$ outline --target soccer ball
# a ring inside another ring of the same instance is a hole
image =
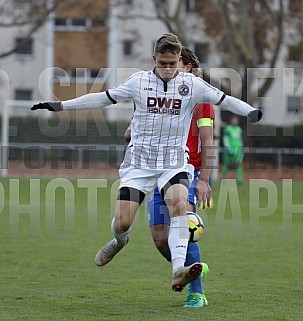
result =
[[[188,210],[187,215],[189,227],[190,236],[189,238],[189,242],[197,242],[202,236],[204,232],[204,224],[201,217],[197,214],[193,212],[189,212]]]

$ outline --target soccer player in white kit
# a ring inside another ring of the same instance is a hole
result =
[[[190,282],[202,273],[202,263],[195,263],[188,267],[184,267],[189,235],[186,211],[188,188],[192,178],[193,166],[187,163],[188,155],[186,145],[193,109],[197,103],[207,103],[215,105],[239,115],[246,116],[252,123],[261,120],[262,113],[241,100],[227,95],[192,74],[177,71],[182,46],[175,34],[164,34],[155,42],[154,55],[155,68],[150,71],[141,71],[134,74],[123,83],[116,87],[100,93],[91,93],[78,98],[60,102],[45,102],[34,105],[31,110],[46,109],[53,111],[101,108],[119,102],[134,100],[134,114],[131,123],[131,143],[127,150],[119,171],[120,183],[114,218],[111,227],[114,238],[99,250],[96,256],[95,261],[98,266],[105,266],[128,242],[128,236],[136,213],[141,203],[152,196],[155,187],[157,185],[169,209],[171,220],[168,242],[171,254],[173,272],[172,289],[176,291],[181,291]],[[201,177],[196,185],[198,201],[205,201],[212,196],[207,182]]]

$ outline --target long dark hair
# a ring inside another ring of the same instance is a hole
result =
[[[190,63],[192,66],[192,70],[189,72],[191,72],[196,76],[201,76],[201,74],[200,63],[196,55],[187,47],[183,46],[182,49],[181,54],[181,58],[183,62],[184,65],[186,65]]]

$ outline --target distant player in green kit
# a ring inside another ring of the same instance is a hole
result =
[[[235,169],[237,174],[237,182],[241,184],[243,181],[243,169],[242,165],[243,157],[243,149],[242,130],[239,124],[239,118],[236,116],[232,116],[230,123],[225,127],[223,135],[223,143],[225,148],[224,152],[223,161],[224,163],[222,171],[222,176],[223,180],[226,176],[229,169]]]

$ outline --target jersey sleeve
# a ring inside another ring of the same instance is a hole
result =
[[[81,110],[86,109],[93,109],[102,108],[112,104],[114,104],[132,99],[134,96],[134,91],[136,79],[136,74],[134,74],[117,87],[108,90],[103,92],[97,93],[91,93],[81,96],[77,98],[65,101],[62,102],[63,110],[70,110],[77,109]]]
[[[212,86],[200,78],[197,77],[193,77],[193,96],[197,103],[202,103],[215,105],[219,105],[226,95],[220,90]]]
[[[129,78],[117,87],[107,90],[106,93],[107,96],[113,104],[115,104],[119,102],[121,102],[132,99],[134,96],[135,87],[136,89],[138,86],[138,75],[142,73],[143,72],[138,72],[129,77]]]
[[[197,104],[195,108],[193,117],[195,117],[196,123],[198,128],[205,126],[209,126],[213,127],[213,121],[214,123],[215,114],[212,105],[208,104]]]
[[[227,96],[224,92],[212,86],[200,78],[196,77],[194,80],[193,88],[194,98],[197,103],[206,103],[216,105],[223,109],[231,112],[238,115],[243,116],[247,116],[252,111],[257,110],[245,102],[241,100],[231,96]]]

